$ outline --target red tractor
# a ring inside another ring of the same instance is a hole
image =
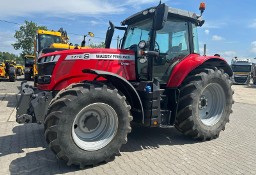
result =
[[[45,124],[45,138],[51,150],[61,159],[66,161],[68,165],[74,164],[83,167],[87,165],[93,165],[109,160],[119,153],[121,146],[127,142],[127,136],[131,131],[131,121],[150,127],[159,127],[174,126],[181,132],[188,136],[202,140],[209,140],[217,138],[221,130],[224,130],[230,115],[233,102],[231,84],[232,70],[225,60],[217,56],[200,56],[197,35],[197,27],[203,26],[204,20],[200,19],[204,8],[204,3],[201,7],[201,15],[177,9],[170,8],[164,4],[160,4],[156,7],[149,8],[133,15],[122,22],[123,27],[115,27],[111,22],[105,39],[106,48],[98,49],[79,49],[53,52],[42,56],[38,59],[38,85],[37,90],[26,83],[22,83],[22,92],[17,109],[17,123],[28,123],[35,122]],[[125,30],[120,49],[109,49],[113,34],[115,29]]]

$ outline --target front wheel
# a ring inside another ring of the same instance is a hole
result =
[[[127,142],[127,134],[131,131],[130,122],[132,118],[130,115],[130,107],[126,102],[125,97],[120,94],[116,89],[111,89],[104,85],[85,83],[87,84],[80,84],[74,85],[67,89],[60,92],[60,93],[51,104],[45,122],[45,136],[50,148],[57,156],[59,158],[67,162],[68,165],[74,164],[78,165],[82,168],[87,165],[94,165],[104,161],[109,161],[114,156],[119,153],[119,151],[122,145]]]
[[[175,125],[177,129],[186,135],[203,140],[210,140],[218,137],[220,132],[225,129],[225,124],[229,121],[229,117],[232,110],[231,109],[233,102],[233,97],[232,99],[233,92],[231,88],[231,82],[228,75],[223,72],[224,71],[209,69],[203,69],[201,70],[196,70],[185,79],[183,85],[182,83],[179,105]]]
[[[15,82],[16,80],[16,69],[14,67],[10,67],[9,72],[9,81],[11,82]]]

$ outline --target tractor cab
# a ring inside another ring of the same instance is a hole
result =
[[[137,80],[140,81],[146,80],[151,81],[155,78],[159,80],[163,84],[167,83],[172,69],[175,65],[190,54],[199,54],[199,49],[197,31],[197,26],[202,26],[205,21],[201,19],[201,15],[199,16],[194,13],[178,9],[170,8],[164,4],[160,4],[159,6],[146,9],[124,20],[121,24],[128,27],[115,27],[112,23],[107,33],[106,42],[113,36],[114,28],[126,30],[121,45],[121,49],[133,50],[135,52],[136,60],[136,70]],[[205,6],[202,2],[200,6],[201,14],[204,10]]]

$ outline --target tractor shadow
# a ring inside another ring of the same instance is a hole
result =
[[[132,131],[128,136],[128,143],[122,146],[121,151],[122,152],[130,152],[141,151],[147,149],[157,149],[164,145],[168,145],[170,146],[177,145],[181,145],[198,143],[199,141],[188,137],[179,132],[175,127],[163,128],[153,128],[140,126],[134,125],[136,126],[132,126]]]
[[[17,104],[18,100],[18,95],[16,94],[0,94],[0,102],[2,103],[1,106],[2,107],[7,110],[6,111],[6,112],[10,110],[14,110],[12,109],[15,108]]]
[[[55,155],[48,148],[48,146],[44,139],[43,130],[43,126],[35,124],[29,124],[25,125],[19,125],[13,128],[14,135],[11,135],[0,137],[0,158],[10,155],[14,155],[16,156],[12,161],[9,166],[10,174],[61,174],[70,172],[83,171],[76,166],[72,166],[68,167],[63,161],[57,159]],[[166,129],[160,128],[150,128],[138,126],[133,126],[133,131],[128,136],[128,140],[127,144],[123,145],[121,152],[129,152],[142,151],[146,149],[157,149],[164,145],[170,145],[168,146],[178,145],[193,144],[198,142],[185,136],[184,136],[178,132],[175,128],[170,128]],[[84,171],[93,167],[85,167]],[[101,164],[97,166],[104,166],[104,164]]]
[[[68,167],[63,161],[58,160],[54,154],[49,149],[47,144],[44,139],[43,129],[43,125],[33,124],[27,124],[15,126],[12,130],[13,134],[0,137],[0,158],[1,162],[10,161],[9,166],[9,173],[13,175],[48,174],[63,174],[63,173],[79,171],[79,168],[75,166]]]

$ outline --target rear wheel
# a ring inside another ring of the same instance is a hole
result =
[[[68,165],[74,164],[78,165],[82,168],[87,165],[94,165],[102,162],[111,160],[111,158],[119,153],[121,146],[127,142],[127,134],[131,131],[130,122],[132,118],[130,115],[130,107],[126,102],[125,97],[120,94],[116,89],[110,89],[105,85],[101,85],[97,84],[79,84],[71,86],[68,89],[61,91],[51,104],[45,122],[45,136],[50,148],[57,156],[59,158],[67,162]]]
[[[16,80],[16,76],[14,75],[9,75],[9,81],[11,82],[15,82]]]
[[[196,70],[189,76],[185,79],[183,84],[182,84],[179,104],[177,116],[175,124],[176,128],[183,133],[194,138],[198,138],[204,140],[210,140],[218,137],[221,130],[224,130],[226,124],[229,120],[231,109],[233,102],[233,97],[232,99],[233,92],[231,88],[231,82],[228,75],[223,72],[219,70],[207,69],[202,69],[200,70]]]
[[[9,81],[11,82],[15,82],[16,80],[16,74],[12,73],[9,73]]]
[[[11,82],[15,82],[16,80],[16,69],[14,67],[10,67],[9,70],[9,81]]]
[[[253,78],[253,84],[256,85],[256,78]]]

